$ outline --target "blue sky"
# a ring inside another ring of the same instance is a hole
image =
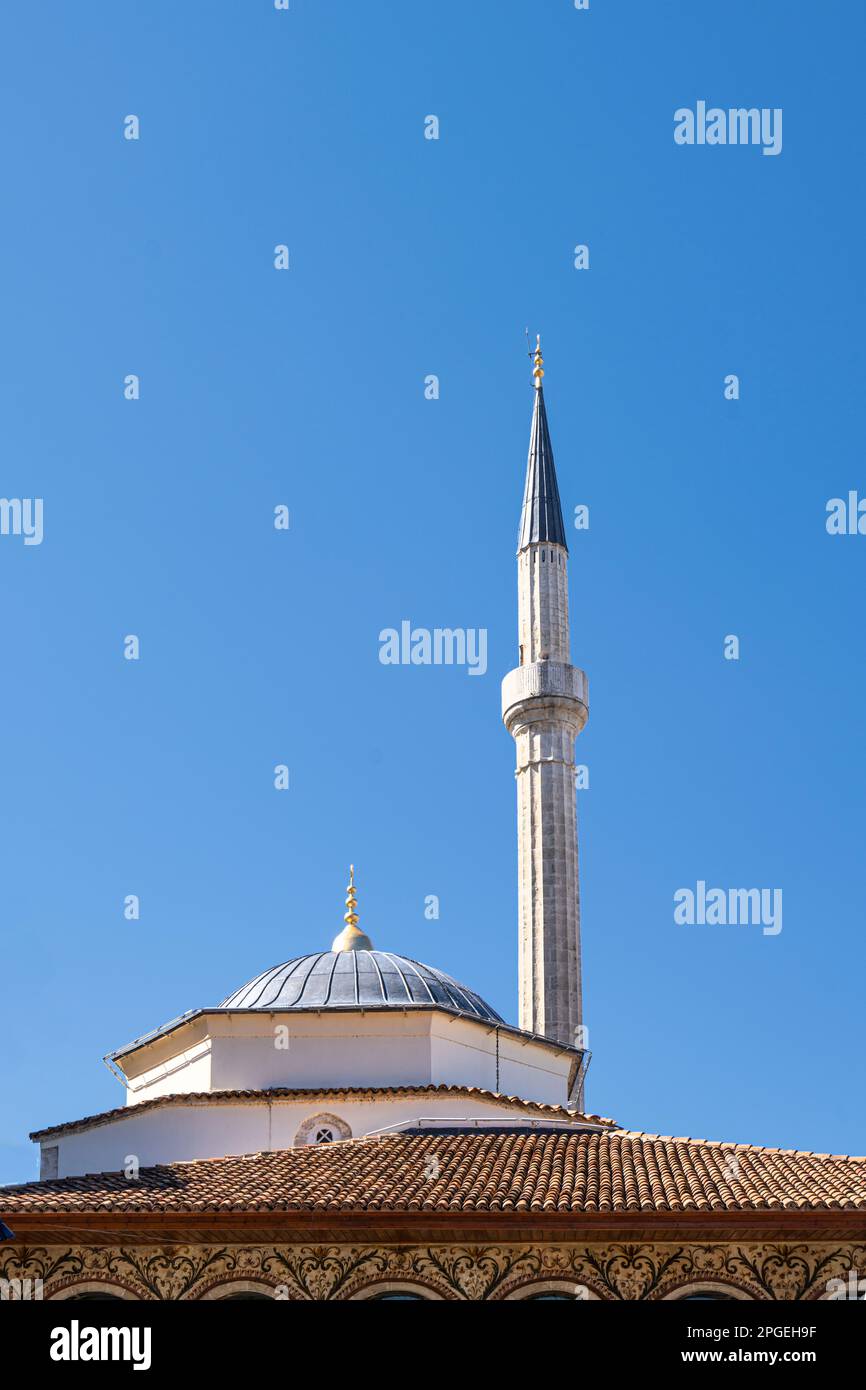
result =
[[[267,1],[26,6],[3,11],[2,496],[45,499],[43,544],[0,535],[4,662],[0,896],[5,1021],[0,1180],[31,1178],[36,1158],[26,1132],[122,1102],[101,1055],[190,1007],[214,1003],[268,965],[327,945],[340,926],[348,862],[356,862],[362,923],[376,943],[449,970],[514,1020],[517,989],[514,749],[499,716],[499,680],[516,660],[515,544],[532,401],[523,327],[544,334],[547,403],[566,518],[588,504],[591,528],[570,538],[573,660],[589,673],[592,714],[577,748],[591,781],[579,798],[586,1006],[592,1052],[587,1105],[636,1129],[837,1152],[866,1153],[862,1095],[865,537],[828,537],[826,501],[866,487],[864,465],[861,66],[866,16],[854,6],[592,0],[586,13],[564,0],[421,4],[299,0],[280,13]],[[783,152],[674,144],[674,110],[697,104],[783,108]],[[675,925],[672,894],[698,882],[784,890],[784,930]],[[400,623],[488,629],[488,671],[381,665],[378,633]],[[123,399],[126,374],[140,374],[141,399]],[[290,767],[290,790],[273,789],[274,764]],[[125,895],[140,895],[140,921],[124,920]],[[590,270],[573,269],[575,244],[590,246]],[[273,269],[275,244],[289,245],[290,270]],[[722,658],[728,633],[740,636],[740,661]],[[271,524],[278,503],[291,508],[288,533]],[[140,116],[140,140],[122,138],[127,114]],[[139,662],[122,657],[128,633],[142,642]],[[740,376],[740,400],[723,399],[727,374]],[[440,376],[440,399],[424,400],[426,375]],[[428,114],[440,118],[439,141],[423,138]],[[440,920],[423,915],[428,894],[440,896]]]

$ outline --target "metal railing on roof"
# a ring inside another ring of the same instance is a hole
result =
[[[513,1113],[508,1115],[467,1117],[423,1116],[397,1122],[379,1128],[359,1137],[365,1139],[376,1139],[385,1137],[390,1134],[414,1130],[491,1128],[554,1129],[594,1132],[604,1132],[609,1126],[587,1121],[585,1117],[576,1116],[572,1119],[548,1118]]]

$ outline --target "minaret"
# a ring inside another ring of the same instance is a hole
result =
[[[567,561],[568,553],[542,387],[543,363],[539,338],[534,356],[534,406],[518,550],[519,664],[502,682],[502,717],[516,744],[519,899],[519,1024],[522,1029],[574,1046],[583,1047],[578,866],[574,742],[588,718],[588,692],[586,674],[570,664]]]

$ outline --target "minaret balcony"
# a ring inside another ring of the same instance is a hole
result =
[[[510,730],[515,722],[525,719],[533,706],[541,706],[575,726],[575,734],[583,728],[588,716],[588,681],[585,673],[572,665],[553,661],[541,661],[517,667],[508,673],[502,681],[502,715],[505,725]]]

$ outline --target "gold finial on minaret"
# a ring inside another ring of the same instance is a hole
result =
[[[354,883],[354,866],[350,864],[350,882],[347,886],[346,906],[348,910],[344,915],[344,920],[347,924],[343,931],[339,933],[332,943],[332,951],[338,953],[356,950],[372,950],[373,946],[369,937],[358,929],[359,918],[357,912],[356,890]]]
[[[542,381],[544,374],[542,353],[540,343],[540,334],[537,334],[537,338],[536,347],[534,351],[534,363],[533,376],[535,389],[540,389],[542,385]]]

